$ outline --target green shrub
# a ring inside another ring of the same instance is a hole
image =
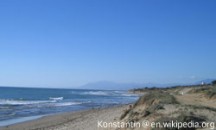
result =
[[[153,91],[155,92],[150,92],[146,94],[139,98],[139,100],[135,103],[134,107],[135,105],[135,107],[139,105],[144,105],[144,104],[149,106],[152,105],[155,101],[159,104],[178,104],[178,103],[174,96],[173,96],[166,92],[160,91]]]
[[[125,110],[123,114],[122,114],[120,118],[121,120],[127,116],[127,115],[130,111],[130,109],[126,109],[128,110]]]
[[[215,85],[216,85],[216,80],[212,81],[212,84]]]

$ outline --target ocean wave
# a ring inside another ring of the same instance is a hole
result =
[[[63,100],[65,98],[61,97],[49,97],[50,100]]]
[[[121,94],[121,96],[130,97],[136,96],[138,95],[132,94],[124,93],[126,94]]]
[[[116,93],[125,93],[122,91],[113,91]]]
[[[62,106],[69,106],[83,104],[80,102],[65,102],[61,103],[56,103],[53,105],[59,107]]]
[[[110,95],[108,93],[101,91],[88,91],[90,92],[85,92],[82,94],[87,95],[96,95],[101,96],[99,95],[103,96]]]
[[[0,99],[0,105],[28,105],[37,104],[50,103],[57,102],[53,100],[53,101],[46,100],[38,101],[30,101],[16,100],[2,99]]]

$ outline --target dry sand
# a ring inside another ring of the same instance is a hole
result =
[[[16,124],[7,126],[5,127],[1,127],[0,130],[110,130],[112,129],[98,128],[98,121],[102,121],[109,122],[117,121],[123,112],[124,110],[128,108],[128,105],[123,105],[121,106],[117,106],[108,108],[100,109],[95,109],[83,111],[76,112],[72,112],[47,116],[34,120]]]

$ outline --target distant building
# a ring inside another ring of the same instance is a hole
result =
[[[205,85],[205,82],[202,82],[201,85]]]

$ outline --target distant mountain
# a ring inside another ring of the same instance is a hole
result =
[[[138,84],[132,83],[118,83],[106,81],[101,81],[99,82],[89,83],[85,85],[79,87],[79,88],[86,89],[95,89],[110,90],[126,90],[138,87]]]
[[[111,90],[127,90],[137,88],[152,87],[164,87],[171,86],[180,85],[178,84],[163,84],[149,83],[145,83],[141,84],[137,83],[118,83],[107,81],[101,81],[99,82],[89,83],[85,85],[79,87],[79,88],[84,89],[96,89]]]
[[[104,90],[127,90],[136,88],[153,87],[168,87],[182,85],[182,86],[187,85],[198,85],[202,83],[203,82],[207,84],[211,83],[214,79],[206,79],[204,80],[198,81],[194,83],[189,83],[191,84],[187,83],[188,84],[184,83],[174,83],[166,84],[150,83],[141,83],[143,84],[135,83],[119,83],[108,81],[102,81],[98,82],[90,83],[87,84],[79,87],[81,89],[94,89],[101,90],[99,89]]]
[[[205,79],[197,82],[195,82],[195,85],[200,84],[203,82],[206,84],[211,84],[213,80],[214,81],[216,79]]]

